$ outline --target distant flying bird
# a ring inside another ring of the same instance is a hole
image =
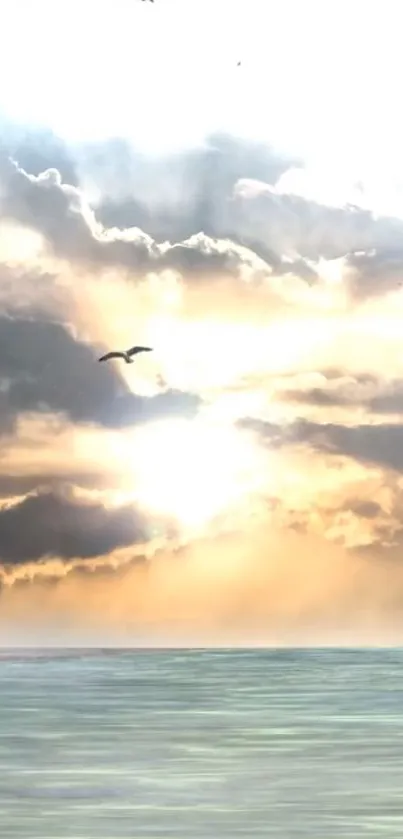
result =
[[[241,66],[241,61],[238,61],[237,66],[237,67]]]
[[[115,358],[122,358],[128,364],[133,362],[132,356],[142,352],[152,351],[152,348],[140,346],[135,346],[126,351],[113,351],[106,354],[99,358],[98,361],[104,361]]]

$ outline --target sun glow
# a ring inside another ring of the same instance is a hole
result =
[[[130,467],[133,475],[135,496],[139,503],[153,512],[175,517],[185,528],[201,528],[216,516],[233,509],[253,493],[258,491],[262,475],[262,454],[250,436],[231,426],[209,422],[205,420],[186,420],[159,421],[136,431]]]
[[[6,263],[24,263],[38,256],[43,247],[43,239],[41,235],[35,231],[9,223],[2,223],[0,226],[0,253],[2,261]]]

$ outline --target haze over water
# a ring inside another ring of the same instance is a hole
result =
[[[0,822],[6,839],[134,839],[165,837],[204,839],[224,837],[319,837],[323,839],[381,836],[389,839],[403,836],[403,769],[402,684],[403,650],[285,649],[281,650],[150,650],[138,651],[54,650],[2,651],[0,661]]]

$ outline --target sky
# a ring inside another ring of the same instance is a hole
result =
[[[0,645],[107,644],[129,645],[401,644],[403,640],[403,205],[402,132],[398,93],[403,64],[398,7],[393,3],[283,1],[173,0],[30,4],[16,0],[2,14],[0,112]],[[153,347],[130,366],[118,361],[98,364],[100,354],[135,344]]]

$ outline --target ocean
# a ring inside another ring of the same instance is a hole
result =
[[[323,839],[376,837],[400,839],[403,835],[403,650],[285,649],[281,650],[1,650],[0,655],[0,835],[6,839],[156,839],[162,837],[196,839],[259,837]]]

